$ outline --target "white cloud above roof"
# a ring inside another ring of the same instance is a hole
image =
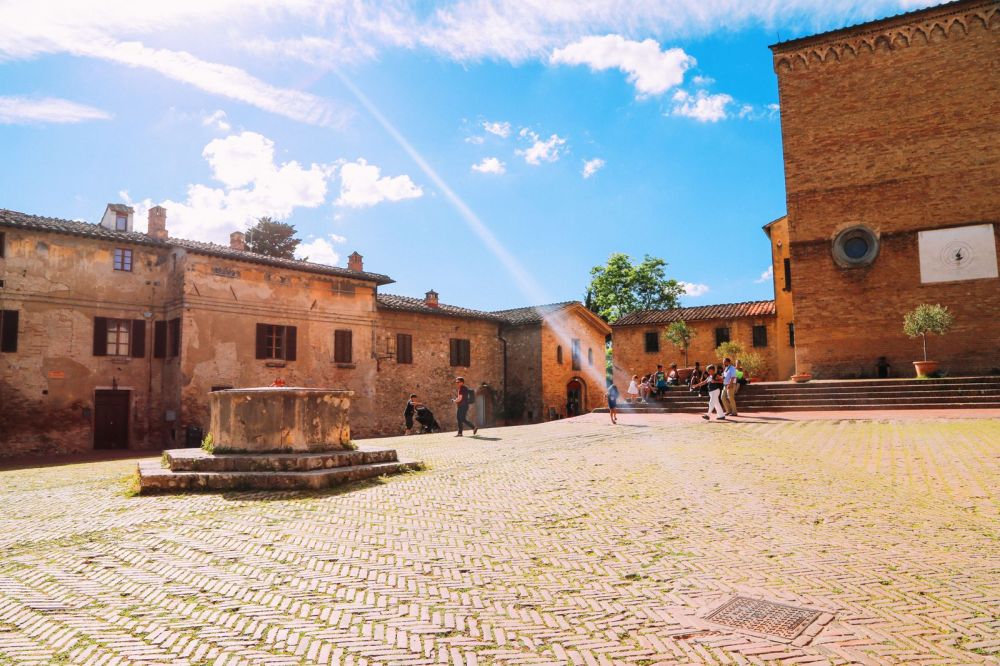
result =
[[[616,68],[625,73],[628,81],[635,87],[637,95],[641,97],[660,95],[683,82],[685,72],[696,64],[695,59],[679,48],[662,49],[656,41],[649,39],[640,42],[627,39],[615,33],[603,36],[589,36],[552,52],[550,64],[587,65],[595,72]]]
[[[342,165],[340,170],[341,184],[340,196],[335,202],[337,206],[360,208],[373,206],[385,201],[394,202],[423,196],[423,190],[413,182],[407,174],[394,177],[381,176],[381,169],[362,159]]]

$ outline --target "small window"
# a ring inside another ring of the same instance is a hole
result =
[[[794,323],[788,323],[788,332],[789,346],[794,347],[795,345],[795,334]]]
[[[17,350],[19,315],[19,311],[15,310],[0,310],[0,352],[7,353],[15,353]]]
[[[119,231],[127,231],[128,227],[128,219],[127,215],[121,214],[117,214],[116,217],[115,229]]]
[[[396,334],[396,362],[402,364],[413,364],[412,349],[412,335],[408,334]]]
[[[145,356],[145,320],[130,320],[95,317],[94,322],[93,352],[94,356],[104,356],[133,357],[140,358]]]
[[[873,231],[864,225],[858,225],[841,231],[834,240],[832,251],[835,262],[842,267],[847,268],[864,267],[872,264],[878,256],[879,250],[879,239]]]
[[[577,371],[581,369],[581,347],[580,340],[576,339],[572,339],[571,356],[572,369]]]
[[[563,362],[563,355],[562,346],[558,344],[556,351],[556,359],[558,364],[562,364]]]
[[[115,248],[114,251],[114,270],[119,271],[132,271],[133,254],[131,249]]]
[[[591,366],[595,365],[594,364],[594,359],[593,350],[592,348],[588,348],[588,364]]]
[[[727,327],[719,327],[715,329],[715,340],[716,342],[715,346],[717,347],[726,342],[730,342],[730,329]]]
[[[348,364],[352,363],[353,353],[353,336],[351,330],[335,330],[334,351],[334,359],[335,363]]]
[[[654,331],[645,333],[645,349],[646,353],[659,353],[659,334]]]
[[[783,260],[784,270],[784,291],[791,291],[791,267],[790,258],[786,258]]]
[[[267,324],[256,324],[256,358],[292,361],[296,359],[296,326],[290,326]]]
[[[5,233],[0,231],[0,258],[5,258]]]
[[[471,367],[471,347],[469,339],[450,339],[450,366]]]
[[[767,347],[767,329],[766,325],[758,325],[753,327],[753,347]]]

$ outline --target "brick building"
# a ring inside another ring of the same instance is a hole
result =
[[[1000,142],[997,130],[1000,105],[1000,6],[996,0],[963,0],[771,46],[779,88],[787,195],[788,255],[794,276],[795,367],[818,377],[873,377],[878,356],[887,356],[895,375],[911,375],[910,361],[921,358],[920,341],[907,338],[902,331],[903,314],[923,302],[944,304],[955,314],[955,325],[945,337],[928,340],[930,353],[949,374],[1000,372],[1000,282],[997,265],[1000,218]]]
[[[684,321],[695,332],[687,355],[691,364],[698,360],[703,366],[719,362],[714,349],[724,341],[738,342],[746,349],[760,354],[767,368],[756,379],[773,380],[778,378],[779,349],[788,342],[777,328],[775,301],[755,301],[750,302],[657,310],[646,310],[630,313],[618,319],[613,325],[614,381],[623,393],[633,375],[641,376],[654,372],[658,363],[668,369],[671,362],[685,368],[685,354],[664,338],[665,329],[673,322]]]
[[[519,386],[531,420],[542,420],[552,406],[563,416],[572,379],[577,376],[581,409],[588,408],[603,389],[587,372],[602,365],[607,326],[576,302],[537,308],[538,321],[446,305],[433,290],[420,299],[378,292],[391,278],[365,271],[359,254],[350,256],[347,269],[264,256],[246,251],[243,233],[233,232],[230,247],[167,237],[165,209],[151,208],[147,233],[133,232],[132,208],[111,203],[99,225],[0,211],[0,456],[76,452],[97,448],[176,447],[208,424],[207,394],[214,389],[268,385],[280,377],[286,384],[353,389],[351,424],[355,437],[402,434],[402,410],[411,391],[432,408],[444,428],[454,427],[454,376],[462,375],[477,393],[474,417],[479,425],[494,425],[501,417],[504,385],[512,373],[523,373],[538,358],[530,377]],[[565,335],[565,367],[547,361]],[[585,360],[585,367],[576,371],[574,348]]]
[[[506,392],[511,417],[519,421],[534,422],[577,415],[603,405],[606,383],[606,341],[612,329],[601,319],[577,301],[561,303],[513,309],[494,312],[502,321],[501,336],[507,345]]]

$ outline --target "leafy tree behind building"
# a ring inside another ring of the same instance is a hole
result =
[[[247,250],[254,253],[278,258],[293,259],[295,250],[301,241],[295,237],[296,230],[293,225],[274,220],[269,217],[261,217],[256,224],[252,226],[246,231],[245,238]]]
[[[676,280],[666,278],[666,262],[662,259],[646,255],[640,263],[634,263],[631,257],[623,253],[612,253],[605,265],[593,267],[585,299],[586,306],[607,322],[612,323],[625,314],[638,310],[676,308],[679,304],[679,297],[685,293],[684,287]]]

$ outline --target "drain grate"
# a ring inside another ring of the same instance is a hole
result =
[[[792,640],[821,615],[819,611],[744,597],[735,597],[705,617],[710,621],[746,631]]]

